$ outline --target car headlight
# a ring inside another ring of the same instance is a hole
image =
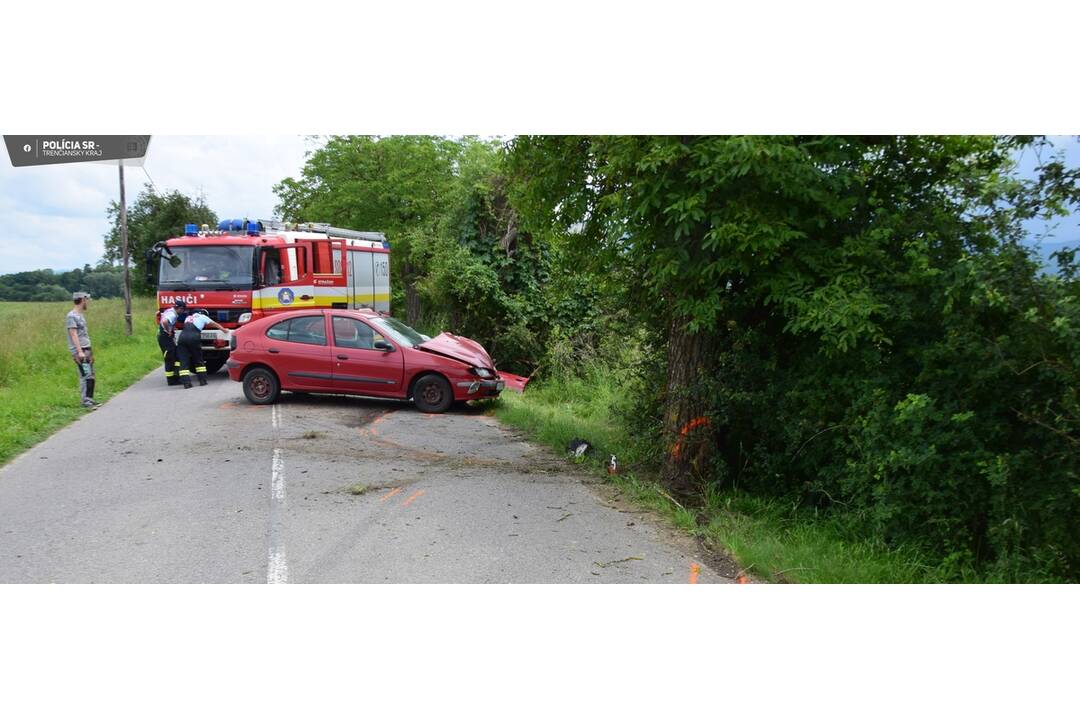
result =
[[[238,318],[238,324],[244,324],[248,322],[252,319],[252,313],[246,312],[241,314]]]
[[[492,372],[484,368],[472,367],[472,372],[479,377],[484,378],[488,378],[492,377]]]

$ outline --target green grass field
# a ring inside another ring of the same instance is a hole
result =
[[[77,374],[67,348],[64,319],[72,304],[68,302],[44,303],[0,302],[0,334],[4,338],[0,348],[0,465],[86,412],[80,407]],[[130,338],[124,334],[123,299],[92,300],[86,317],[95,356],[96,388],[95,399],[102,403],[146,374],[159,363],[154,320],[155,298],[133,298],[132,305],[134,333]]]
[[[707,547],[727,551],[754,576],[772,582],[830,583],[901,583],[946,581],[913,551],[894,549],[848,536],[838,518],[819,516],[776,500],[763,499],[736,492],[711,492],[699,507],[682,507],[666,494],[648,471],[636,466],[642,458],[625,428],[618,421],[625,394],[619,392],[617,380],[602,368],[591,368],[581,377],[561,378],[530,384],[525,394],[505,393],[493,406],[497,418],[524,430],[534,439],[564,453],[571,438],[584,437],[600,450],[589,464],[599,475],[609,452],[618,456],[623,467],[632,470],[609,479],[643,507],[656,511],[687,533],[701,539]]]

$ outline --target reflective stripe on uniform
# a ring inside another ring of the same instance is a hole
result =
[[[195,372],[198,373],[206,373],[206,367],[204,366],[200,366],[195,368]]]
[[[165,371],[164,375],[168,378],[174,377],[177,374],[173,371]]]
[[[191,375],[190,371],[186,370],[187,369],[183,369],[179,371],[179,376],[183,377]]]

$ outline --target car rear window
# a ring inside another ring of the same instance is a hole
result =
[[[275,324],[266,331],[266,336],[271,339],[283,341],[317,345],[327,345],[324,318],[320,316],[307,316],[289,319]]]

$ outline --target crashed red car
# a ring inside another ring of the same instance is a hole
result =
[[[487,352],[476,341],[446,333],[430,339],[395,319],[372,310],[310,309],[273,314],[243,326],[232,333],[227,367],[231,379],[242,383],[245,396],[253,404],[273,404],[281,391],[350,394],[412,401],[421,412],[442,413],[454,403],[498,396],[506,384]],[[510,375],[515,386],[525,379]]]

